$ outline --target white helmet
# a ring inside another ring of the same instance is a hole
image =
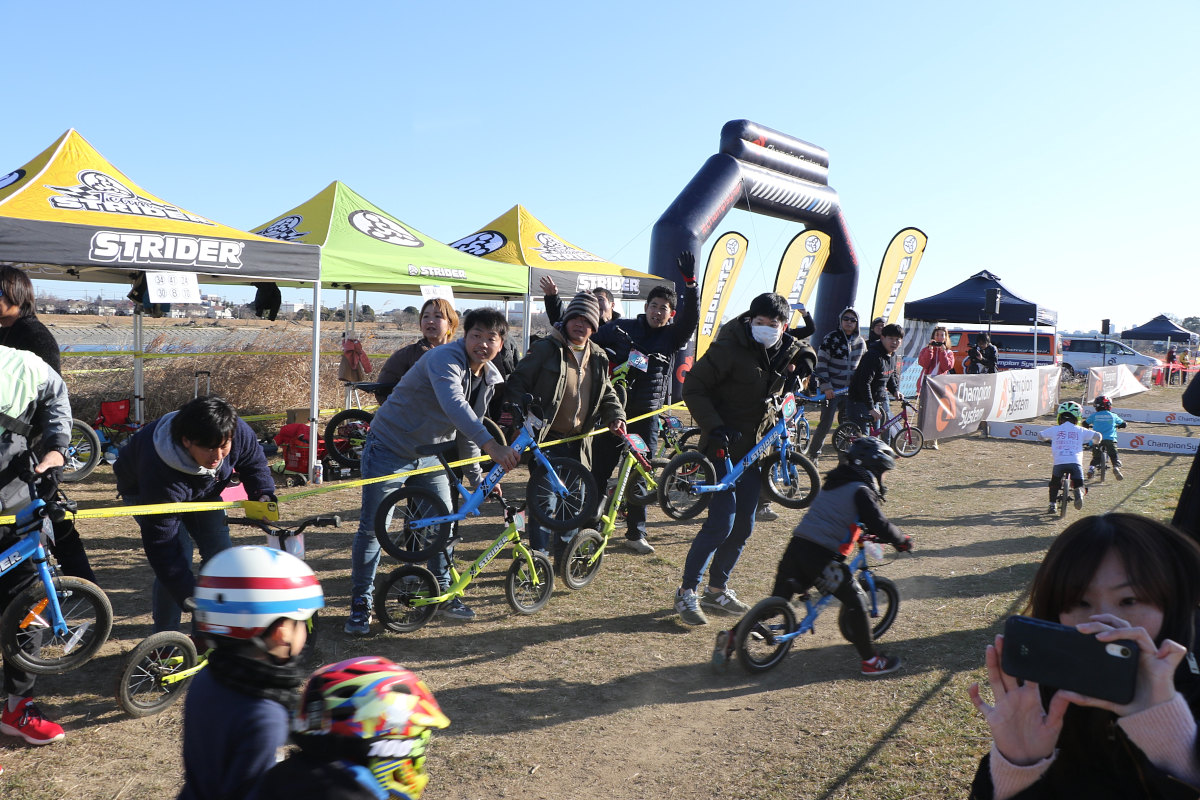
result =
[[[240,640],[249,640],[261,635],[265,629],[279,619],[307,620],[324,605],[323,592],[313,571],[301,560],[283,551],[263,546],[238,546],[222,551],[209,560],[201,569],[194,596],[196,608],[194,614],[199,632]]]

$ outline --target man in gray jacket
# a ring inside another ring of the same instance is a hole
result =
[[[361,469],[365,479],[439,465],[436,457],[417,454],[420,446],[452,441],[458,431],[508,471],[517,467],[520,455],[488,434],[481,420],[501,377],[492,361],[501,350],[508,325],[503,315],[493,308],[469,310],[464,319],[464,338],[432,349],[418,360],[375,414],[362,454]],[[380,559],[380,547],[374,531],[375,514],[384,496],[405,482],[405,477],[364,485],[359,525],[352,547],[352,592],[350,617],[345,626],[345,633],[364,636],[370,631],[375,573]],[[412,477],[413,484],[432,489],[451,508],[450,484],[444,472],[440,470]],[[438,608],[443,617],[471,621],[476,615],[457,598]],[[443,590],[449,586],[449,552],[435,556],[429,565]],[[468,469],[468,481],[477,484],[481,469],[476,463]]]
[[[866,343],[859,331],[859,319],[857,311],[850,306],[840,313],[838,328],[830,332],[823,338],[817,353],[817,362],[813,376],[825,398],[825,402],[818,425],[810,440],[807,457],[816,463],[825,438],[832,427],[835,414],[841,419],[844,415],[845,397],[835,397],[835,391],[847,389],[854,373],[865,352]]]

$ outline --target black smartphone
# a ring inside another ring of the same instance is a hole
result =
[[[1139,646],[1133,640],[1100,641],[1095,636],[1081,633],[1073,627],[1017,615],[1010,617],[1005,623],[1002,668],[1005,673],[1020,679],[1034,681],[1043,686],[1073,691],[1088,696],[1121,704],[1131,703],[1134,695],[1139,653]]]

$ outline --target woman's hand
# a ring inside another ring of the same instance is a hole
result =
[[[1175,671],[1187,652],[1184,646],[1168,639],[1164,640],[1161,646],[1157,646],[1144,628],[1131,626],[1127,621],[1110,614],[1091,616],[1090,621],[1076,625],[1076,629],[1085,634],[1095,634],[1097,639],[1103,642],[1110,642],[1124,639],[1136,642],[1140,650],[1134,697],[1130,704],[1122,705],[1068,691],[1058,693],[1077,705],[1106,709],[1120,716],[1126,716],[1172,700],[1176,692],[1174,681]]]
[[[1018,686],[1018,680],[1004,673],[1001,668],[1003,636],[997,634],[994,645],[988,646],[986,653],[988,681],[993,693],[994,704],[990,705],[982,699],[978,682],[971,685],[968,689],[971,701],[988,722],[996,749],[1010,762],[1019,766],[1031,765],[1052,755],[1062,728],[1063,717],[1069,703],[1062,692],[1055,693],[1048,711],[1043,710],[1038,683],[1028,681]]]

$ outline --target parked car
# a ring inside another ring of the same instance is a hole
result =
[[[1133,366],[1161,366],[1162,362],[1157,358],[1145,355],[1116,340],[1097,337],[1064,337],[1062,341],[1062,361],[1064,378],[1068,378],[1078,374],[1084,374],[1089,368],[1122,364]]]
[[[1049,332],[1031,332],[991,330],[990,339],[997,349],[997,370],[1026,369],[1059,363],[1060,355],[1056,334]],[[954,372],[961,374],[969,345],[981,333],[987,332],[987,327],[973,328],[953,328],[949,330],[949,346],[955,356]],[[1035,359],[1034,347],[1035,340],[1037,351]]]

